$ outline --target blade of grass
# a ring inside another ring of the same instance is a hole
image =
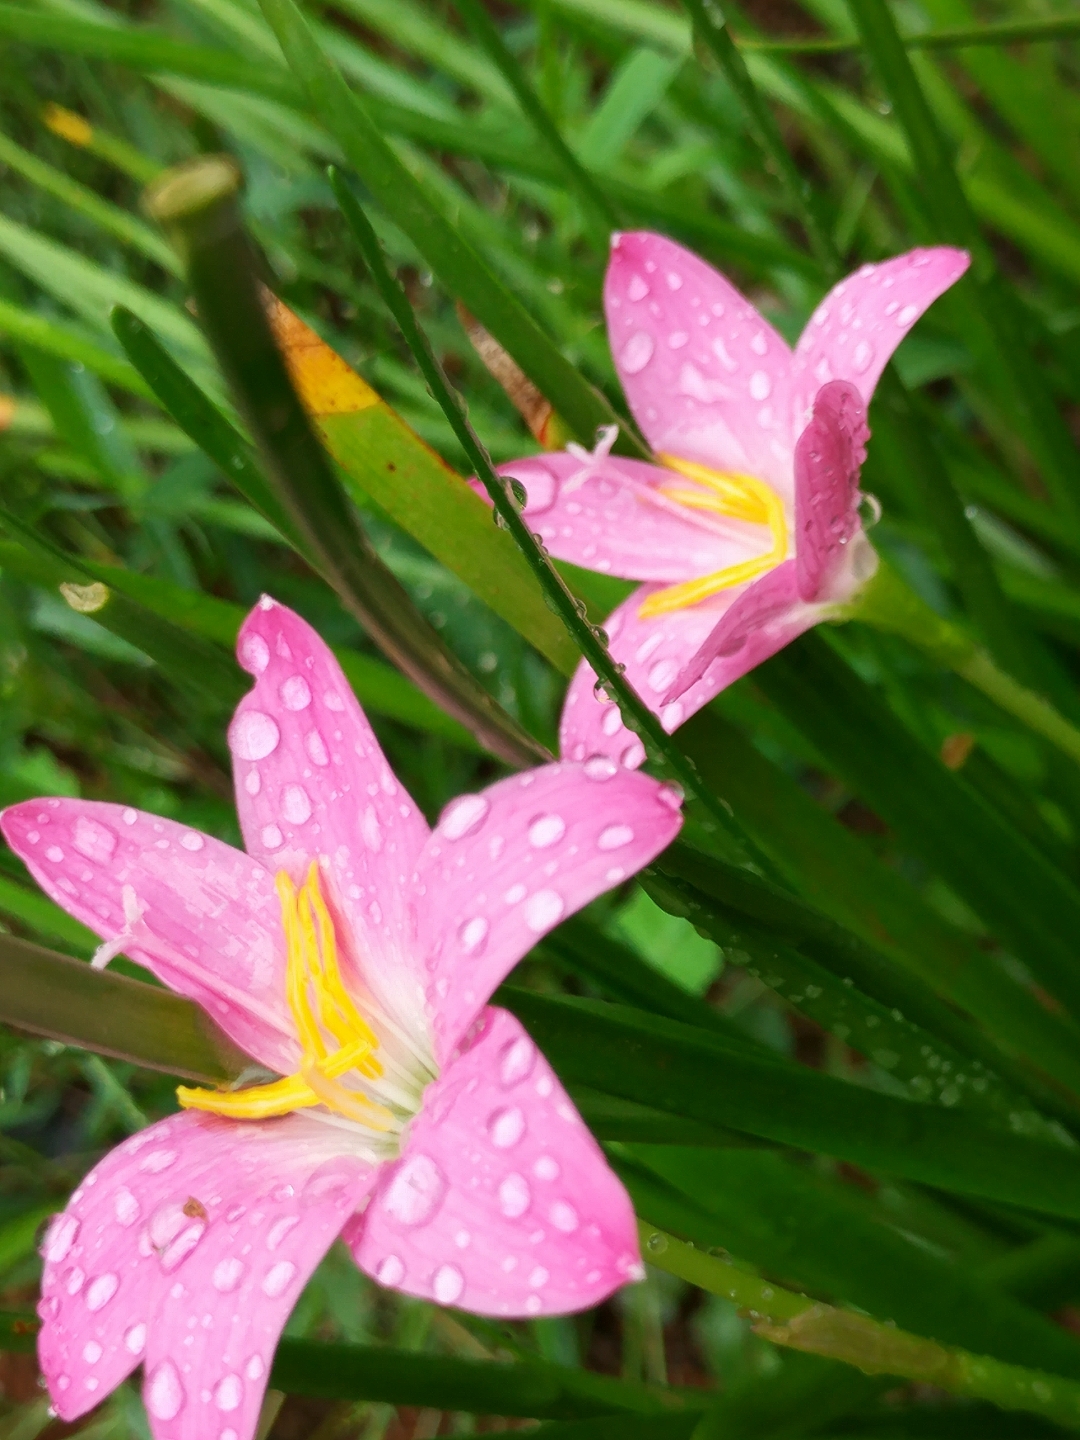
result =
[[[412,241],[444,285],[492,333],[549,400],[581,442],[592,445],[598,427],[618,421],[608,402],[585,382],[526,311],[432,203],[380,135],[366,109],[322,51],[294,0],[259,0],[310,103],[385,212]],[[623,425],[621,432],[624,453],[644,455],[643,447]]]
[[[280,505],[347,609],[414,683],[475,734],[484,746],[516,767],[546,760],[547,752],[500,708],[414,607],[407,593],[375,554],[314,435],[273,340],[254,277],[254,260],[236,202],[239,177],[232,163],[220,158],[199,160],[168,174],[152,191],[147,206],[170,233],[181,254],[204,326],[260,452],[265,473]]]
[[[19,344],[29,346],[63,360],[83,365],[104,380],[144,399],[153,400],[154,395],[134,367],[68,325],[28,310],[0,297],[0,333]]]

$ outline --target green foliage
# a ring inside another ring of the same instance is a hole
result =
[[[236,843],[224,726],[245,682],[230,653],[244,613],[265,590],[304,613],[334,647],[396,770],[431,819],[450,798],[553,750],[564,683],[584,652],[631,716],[636,704],[594,629],[625,592],[616,581],[553,566],[490,466],[538,445],[469,342],[458,305],[483,325],[580,444],[617,419],[622,453],[640,456],[599,318],[607,232],[617,226],[661,229],[729,273],[789,339],[845,270],[922,243],[967,245],[973,271],[905,340],[873,403],[865,484],[884,506],[874,539],[892,570],[979,660],[952,672],[924,634],[886,634],[858,621],[799,639],[668,738],[643,710],[636,717],[655,769],[686,790],[685,831],[649,872],[551,933],[500,992],[549,1054],[646,1221],[648,1280],[592,1314],[533,1325],[481,1321],[382,1292],[333,1251],[298,1304],[272,1373],[285,1408],[263,1416],[271,1440],[436,1433],[467,1433],[485,1415],[541,1420],[552,1440],[1054,1435],[1078,1429],[1076,1308],[1080,1299],[1080,773],[1080,459],[1074,437],[1080,394],[1080,24],[1072,12],[999,0],[806,0],[784,9],[659,0],[344,0],[330,10],[285,0],[31,0],[0,12],[0,802],[75,794],[152,809]],[[106,973],[86,966],[96,938],[47,900],[6,850],[0,870],[0,1351],[33,1345],[37,1229],[108,1146],[173,1109],[177,1077],[215,1083],[246,1063],[203,1014],[121,959]],[[369,408],[309,424],[263,324],[254,282],[264,283],[373,389]],[[211,151],[228,153],[244,183],[224,231],[158,228],[140,194],[163,170]],[[44,1401],[14,1383],[0,1395],[0,1433],[29,1439],[48,1424]],[[137,1391],[127,1384],[83,1424],[96,1435],[143,1434]],[[500,523],[456,477],[474,473],[488,486]]]

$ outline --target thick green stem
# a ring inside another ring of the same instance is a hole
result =
[[[147,208],[168,231],[184,263],[204,327],[262,457],[265,476],[298,537],[344,605],[407,677],[471,731],[490,752],[517,768],[550,759],[545,749],[502,710],[416,609],[406,591],[374,552],[313,432],[272,337],[254,275],[254,256],[242,224],[237,198],[239,175],[230,160],[207,156],[170,172],[148,192]]]
[[[1080,764],[1080,730],[1065,719],[1053,705],[1000,669],[988,653],[959,628],[937,614],[903,580],[892,567],[883,561],[875,574],[855,599],[835,614],[837,620],[858,619],[878,629],[898,634],[939,663],[949,668],[1075,762]]]
[[[932,1385],[964,1397],[989,1401],[1003,1408],[1040,1415],[1070,1430],[1080,1430],[1080,1382],[951,1348],[877,1321],[865,1315],[818,1302],[770,1283],[726,1259],[700,1251],[639,1219],[638,1224],[643,1255],[650,1264],[735,1304],[750,1317],[755,1332],[776,1344],[850,1364],[869,1374],[884,1374]]]

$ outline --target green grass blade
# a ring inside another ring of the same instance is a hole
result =
[[[68,325],[25,309],[0,297],[0,334],[20,345],[26,345],[63,360],[82,365],[105,381],[151,401],[155,396],[134,367]]]

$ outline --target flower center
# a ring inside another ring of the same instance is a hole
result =
[[[770,543],[768,550],[759,555],[689,581],[667,587],[654,593],[643,602],[638,611],[640,618],[649,618],[694,605],[726,589],[758,577],[771,569],[785,558],[788,543],[787,528],[782,500],[770,486],[756,477],[734,472],[721,472],[697,463],[661,453],[657,461],[693,482],[692,486],[673,484],[659,487],[654,493],[688,509],[768,527]]]
[[[379,1038],[358,1011],[341,978],[334,923],[321,892],[318,862],[313,861],[299,893],[285,870],[275,876],[287,949],[286,996],[294,1017],[302,1051],[299,1072],[273,1082],[230,1092],[178,1086],[177,1095],[181,1106],[241,1119],[259,1119],[286,1114],[298,1109],[321,1106],[368,1129],[383,1132],[398,1128],[394,1112],[343,1081],[351,1074],[375,1081],[384,1075]]]

